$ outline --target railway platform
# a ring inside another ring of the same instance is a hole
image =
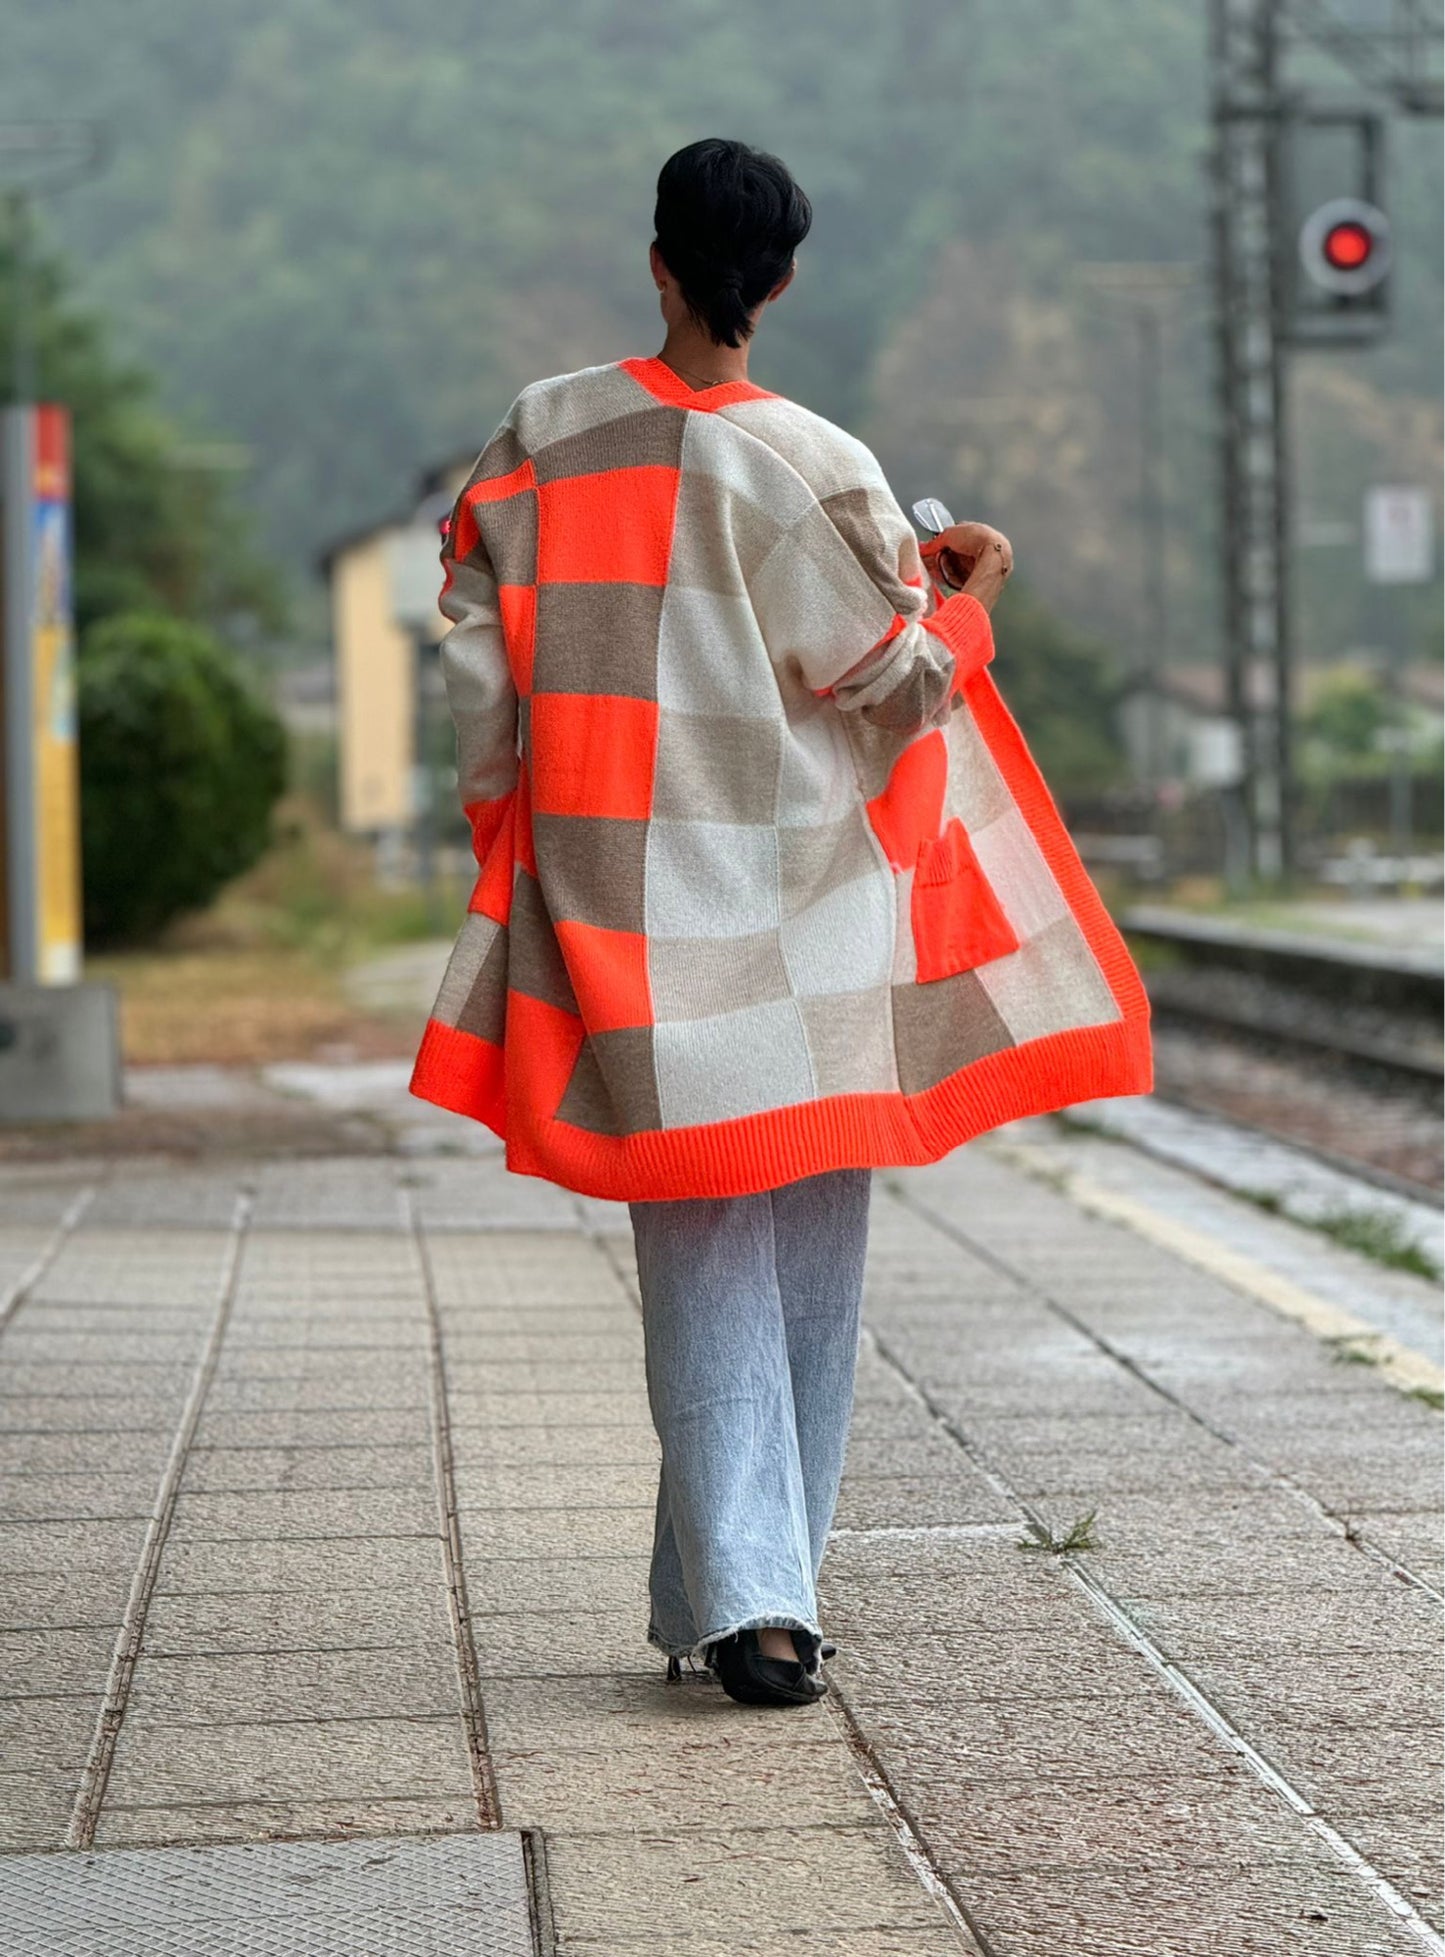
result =
[[[839,1647],[822,1706],[783,1714],[736,1707],[702,1674],[671,1685],[641,1633],[655,1463],[626,1211],[507,1175],[489,1136],[406,1098],[402,1067],[157,1075],[130,1114],[129,1141],[62,1158],[41,1137],[0,1165],[0,1599],[3,1609],[0,1919],[15,1957],[163,1957],[163,1953],[589,1953],[589,1957],[946,1957],[1380,1957],[1445,1950],[1440,1859],[1441,1370],[1427,1234],[1402,1268],[1218,1175],[1179,1126],[1047,1120],[1015,1124],[926,1170],[877,1174],[858,1398],[844,1493],[824,1573],[824,1625]]]

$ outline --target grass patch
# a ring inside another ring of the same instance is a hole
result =
[[[1382,1265],[1412,1273],[1431,1281],[1438,1281],[1442,1275],[1438,1264],[1414,1242],[1404,1218],[1394,1211],[1342,1207],[1321,1217],[1314,1226],[1343,1246],[1356,1251]]]
[[[1445,1392],[1438,1388],[1421,1386],[1409,1389],[1408,1396],[1438,1411],[1445,1411]]]
[[[228,887],[209,911],[178,921],[157,944],[88,957],[87,976],[114,984],[120,997],[123,1050],[128,1063],[254,1065],[308,1057],[401,1058],[414,1051],[424,1015],[361,1007],[347,994],[346,971],[373,954],[428,938],[451,938],[464,914],[466,889],[441,885],[432,900],[414,887],[379,888],[370,845],[338,833],[307,800],[294,796],[279,813],[275,846],[251,872]]]
[[[1365,1333],[1337,1335],[1327,1338],[1324,1342],[1331,1352],[1331,1356],[1336,1363],[1366,1366],[1378,1366],[1381,1362],[1381,1354],[1377,1341],[1379,1335]]]
[[[1266,1213],[1277,1215],[1283,1213],[1284,1206],[1281,1196],[1275,1191],[1260,1189],[1236,1188],[1232,1191]]]
[[[1056,1534],[1045,1524],[1030,1522],[1026,1525],[1028,1533],[1017,1545],[1026,1552],[1060,1556],[1097,1550],[1101,1547],[1095,1528],[1097,1510],[1092,1510],[1074,1520],[1067,1531],[1061,1535]]]

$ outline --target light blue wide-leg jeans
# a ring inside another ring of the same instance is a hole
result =
[[[739,1629],[773,1624],[805,1631],[820,1642],[815,1585],[835,1507],[852,1409],[871,1181],[868,1168],[825,1172],[757,1195],[631,1203],[645,1333],[647,1387],[662,1457],[650,1578],[649,1641],[674,1656],[702,1655],[702,1646]]]

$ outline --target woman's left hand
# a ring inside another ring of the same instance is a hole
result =
[[[979,521],[966,521],[954,524],[924,545],[921,553],[942,599],[959,590],[967,590],[991,608],[1013,568],[1013,548],[1004,533]]]

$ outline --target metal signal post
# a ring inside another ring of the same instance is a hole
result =
[[[1284,71],[1290,50],[1306,43],[1347,69],[1358,90],[1405,113],[1440,113],[1439,27],[1420,0],[1382,0],[1358,26],[1342,0],[1210,0],[1213,137],[1211,179],[1222,492],[1221,541],[1227,696],[1239,732],[1242,776],[1236,792],[1251,874],[1266,882],[1287,878],[1295,866],[1292,782],[1293,669],[1290,606],[1290,486],[1285,354],[1292,343],[1360,344],[1385,328],[1390,248],[1389,224],[1380,202],[1382,117],[1369,103],[1316,102],[1288,84]],[[1300,132],[1329,125],[1353,132],[1354,179],[1315,211],[1304,211],[1293,165]]]

